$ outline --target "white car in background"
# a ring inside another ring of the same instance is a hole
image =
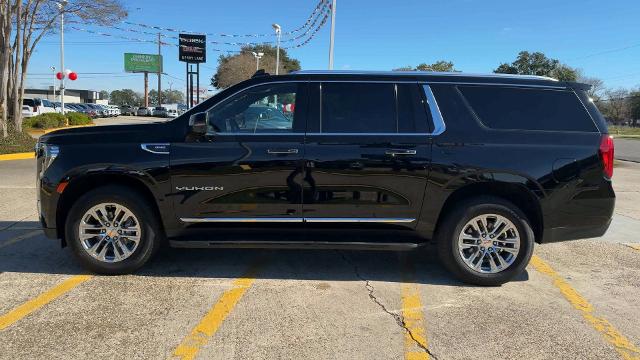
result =
[[[177,109],[168,109],[167,112],[167,117],[171,118],[175,118],[175,117],[179,116],[178,111]]]
[[[46,99],[36,98],[24,98],[23,100],[22,113],[23,117],[30,117],[46,113],[50,113],[59,112],[55,107],[53,103]]]

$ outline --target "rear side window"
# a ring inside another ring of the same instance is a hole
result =
[[[563,131],[598,132],[593,121],[575,93],[571,91],[561,90],[528,89],[496,86],[460,86],[459,89],[483,124],[489,128],[500,129]]]
[[[395,89],[393,83],[322,83],[321,133],[397,133],[397,124],[395,112]]]
[[[320,127],[321,133],[352,133],[361,134],[402,133],[428,133],[429,116],[417,84],[371,83],[336,83],[322,83]]]
[[[35,105],[35,103],[33,99],[23,99],[23,105],[27,105],[31,107],[34,107]]]

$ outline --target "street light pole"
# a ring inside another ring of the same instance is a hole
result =
[[[329,70],[333,70],[334,66],[334,52],[335,30],[335,26],[336,8],[336,4],[337,0],[333,0],[332,2],[331,9],[331,25],[330,38],[329,61]]]
[[[280,51],[281,29],[280,25],[276,24],[273,24],[272,26],[276,33],[277,37],[277,41],[276,64],[276,68],[275,75],[279,75],[279,67]]]
[[[56,101],[56,88],[55,90],[56,82],[56,74],[55,70],[56,70],[55,66],[51,66],[51,68],[53,75],[53,101]]]
[[[67,3],[67,0],[63,0],[58,3],[60,11],[60,56],[61,67],[60,68],[62,75],[60,90],[61,109],[63,115],[64,114],[65,104],[64,95],[65,97],[65,83],[66,73],[64,65],[64,7]]]
[[[256,59],[256,71],[260,70],[259,69],[259,63],[262,56],[263,58],[264,53],[260,52],[256,53],[257,52],[252,52],[253,55]]]

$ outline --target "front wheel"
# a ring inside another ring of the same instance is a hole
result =
[[[80,263],[86,268],[96,273],[103,274],[128,274],[143,266],[158,250],[161,238],[161,231],[156,217],[143,197],[128,188],[117,186],[107,186],[90,191],[78,199],[71,209],[67,217],[65,231],[67,243]]]
[[[466,202],[458,206],[445,217],[436,234],[439,256],[443,264],[457,277],[464,282],[476,285],[489,286],[501,285],[511,280],[523,271],[527,265],[533,253],[534,241],[533,232],[526,216],[513,204],[500,198],[488,197],[480,197]]]

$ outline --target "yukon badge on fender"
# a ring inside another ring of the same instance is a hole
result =
[[[225,187],[219,186],[205,186],[201,187],[197,186],[185,186],[181,187],[176,187],[176,190],[181,191],[223,191]]]

